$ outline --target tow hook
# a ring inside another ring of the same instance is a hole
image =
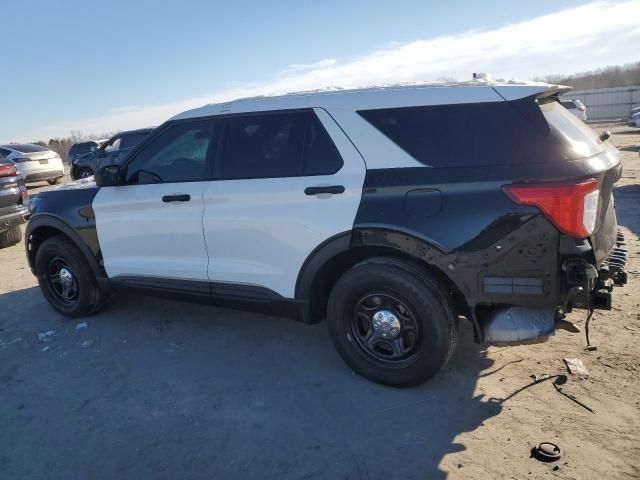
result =
[[[612,304],[612,296],[611,291],[605,288],[600,288],[602,289],[595,290],[592,295],[592,304],[594,309],[603,310],[611,310]]]

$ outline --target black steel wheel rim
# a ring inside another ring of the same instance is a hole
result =
[[[77,279],[67,260],[59,256],[55,256],[49,261],[47,269],[47,280],[52,292],[58,301],[66,305],[72,305],[77,301],[79,289]]]
[[[406,302],[389,292],[373,292],[365,295],[358,300],[348,322],[348,332],[358,347],[367,355],[380,362],[391,365],[396,365],[410,361],[416,357],[421,339],[421,331],[415,314]]]

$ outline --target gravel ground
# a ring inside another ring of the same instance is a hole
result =
[[[144,296],[113,296],[102,313],[79,321],[69,321],[53,311],[44,300],[27,265],[22,244],[0,251],[0,479],[79,479],[316,478],[336,479],[541,478],[587,479],[640,478],[640,280],[640,158],[640,131],[620,124],[594,126],[598,131],[608,127],[625,160],[625,173],[616,190],[619,222],[628,236],[630,284],[615,291],[614,310],[594,315],[592,337],[599,350],[586,352],[583,334],[560,331],[549,342],[511,347],[483,347],[473,344],[470,328],[463,322],[458,350],[449,366],[435,380],[414,389],[397,390],[374,384],[354,375],[334,352],[324,323],[308,326],[286,319]],[[565,373],[563,357],[581,357],[592,373],[587,379],[570,378],[564,390],[595,410],[594,415],[558,393],[548,381],[513,394],[531,382],[530,375]],[[556,464],[544,464],[530,458],[530,448],[545,439],[562,446],[564,457]],[[578,310],[569,317],[581,326],[586,314]],[[33,187],[32,193],[49,187]]]

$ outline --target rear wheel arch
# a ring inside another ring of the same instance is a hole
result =
[[[437,266],[418,257],[407,249],[403,249],[401,244],[393,244],[393,242],[363,241],[358,231],[349,231],[328,239],[311,253],[301,269],[296,285],[296,299],[308,302],[308,311],[305,317],[309,323],[315,323],[324,319],[329,296],[333,287],[341,276],[352,267],[366,260],[376,260],[395,263],[405,268],[419,272],[426,272],[436,279],[451,296],[451,300],[457,312],[467,314],[469,310],[465,297],[452,279]],[[416,241],[435,251],[436,247],[412,236],[412,241]],[[385,230],[389,233],[400,234],[406,238],[407,234]]]

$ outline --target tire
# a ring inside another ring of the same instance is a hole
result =
[[[77,177],[79,179],[86,178],[91,176],[95,174],[94,173],[91,169],[87,167],[83,167],[78,170]]]
[[[0,233],[0,248],[4,248],[12,246],[19,243],[22,239],[22,231],[20,226],[15,226],[10,228],[10,229]]]
[[[36,253],[35,269],[39,285],[45,298],[54,309],[68,317],[79,317],[89,315],[99,310],[102,306],[104,300],[95,276],[83,254],[73,242],[63,235],[58,235],[47,239],[41,244]],[[68,286],[67,295],[63,294]],[[69,284],[69,274],[72,279]],[[62,274],[64,268],[67,272]]]
[[[54,185],[58,183],[60,179],[61,178],[57,178],[48,180],[47,181],[49,185]]]
[[[375,382],[397,387],[409,387],[423,383],[435,375],[447,362],[455,349],[457,338],[457,320],[453,312],[450,297],[432,276],[408,262],[391,258],[378,257],[357,264],[340,277],[331,292],[328,303],[327,318],[330,335],[337,350],[347,364],[357,373]],[[380,334],[394,335],[393,326],[400,327],[396,337],[391,340],[380,338]],[[380,330],[375,330],[376,315],[383,315],[377,319]],[[378,340],[373,341],[372,336],[377,336]]]

